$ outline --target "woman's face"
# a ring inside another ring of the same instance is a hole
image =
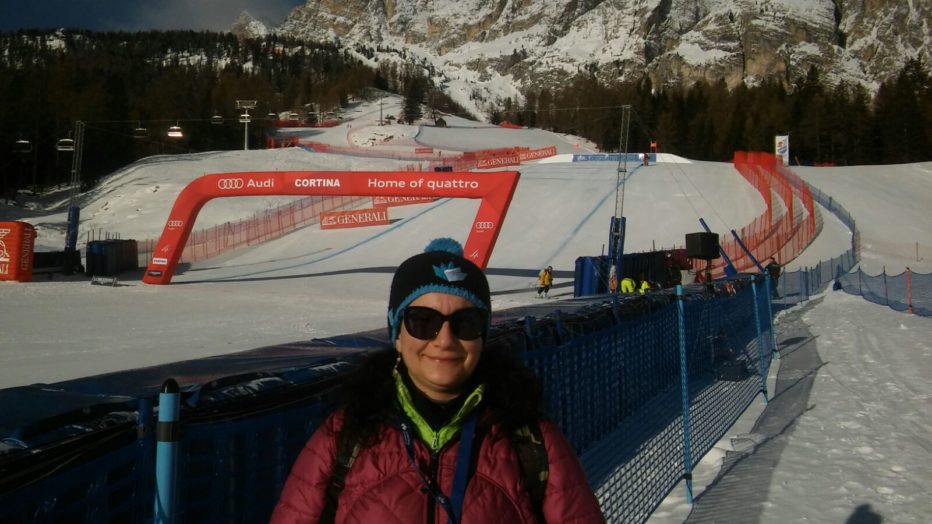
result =
[[[480,337],[473,340],[461,340],[454,335],[449,321],[445,321],[436,336],[429,340],[422,340],[412,336],[402,322],[399,338],[395,341],[396,350],[399,351],[412,381],[417,388],[431,399],[438,401],[448,401],[460,395],[464,385],[475,371],[483,348],[483,339]],[[411,306],[431,308],[444,315],[450,315],[459,310],[475,307],[473,303],[459,296],[433,292],[422,295],[412,302]]]

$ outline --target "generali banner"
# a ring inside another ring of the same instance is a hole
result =
[[[363,209],[350,211],[321,212],[320,229],[330,229],[347,228],[389,224],[388,213],[387,208],[380,208]]]
[[[520,158],[518,154],[512,154],[514,155],[495,156],[479,158],[476,165],[477,169],[488,169],[492,168],[519,165],[521,162]]]
[[[522,151],[512,154],[481,157],[477,161],[477,169],[485,169],[517,165],[521,164],[522,162],[544,158],[556,155],[556,145],[544,148]]]
[[[375,196],[372,200],[373,207],[388,207],[405,205],[434,202],[437,199],[430,197],[391,197]]]
[[[557,154],[555,145],[548,147],[519,152],[519,157],[522,162],[532,160],[554,156]]]

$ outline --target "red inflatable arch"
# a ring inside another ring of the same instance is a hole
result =
[[[469,172],[357,172],[335,171],[290,171],[286,172],[247,172],[207,174],[193,181],[182,190],[174,204],[142,280],[149,284],[169,284],[198,213],[205,203],[214,198],[227,197],[271,195],[348,195],[357,196],[478,198],[482,199],[464,248],[465,256],[484,269],[488,262],[520,175],[517,171],[508,171],[477,173]]]

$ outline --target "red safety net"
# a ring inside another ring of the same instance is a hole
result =
[[[764,264],[772,255],[783,265],[799,255],[813,240],[817,233],[818,222],[811,192],[808,187],[799,177],[777,162],[777,158],[773,153],[736,151],[734,155],[734,164],[739,173],[761,194],[766,206],[764,212],[739,230],[735,231],[755,259]],[[720,234],[720,247],[730,259],[737,271],[757,271],[757,266],[728,231],[727,236]],[[725,276],[725,258],[712,260],[711,268],[713,279]],[[705,270],[706,260],[693,260],[693,266],[698,272]]]

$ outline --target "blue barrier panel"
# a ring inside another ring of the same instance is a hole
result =
[[[267,522],[294,461],[308,438],[322,419],[327,407],[322,401],[297,408],[234,420],[197,422],[185,425],[184,436],[181,443],[178,522],[189,523]]]
[[[0,491],[0,522],[16,522],[40,524],[56,524],[64,522],[116,523],[121,522],[150,522],[152,517],[152,499],[154,475],[154,439],[152,434],[137,434],[137,427],[128,416],[127,422],[80,437],[73,438],[54,446],[44,446],[39,453],[35,450],[6,452],[0,455],[0,468],[4,484],[13,483],[13,487]],[[14,461],[20,453],[27,455],[25,465],[17,464],[10,470],[6,466]]]

